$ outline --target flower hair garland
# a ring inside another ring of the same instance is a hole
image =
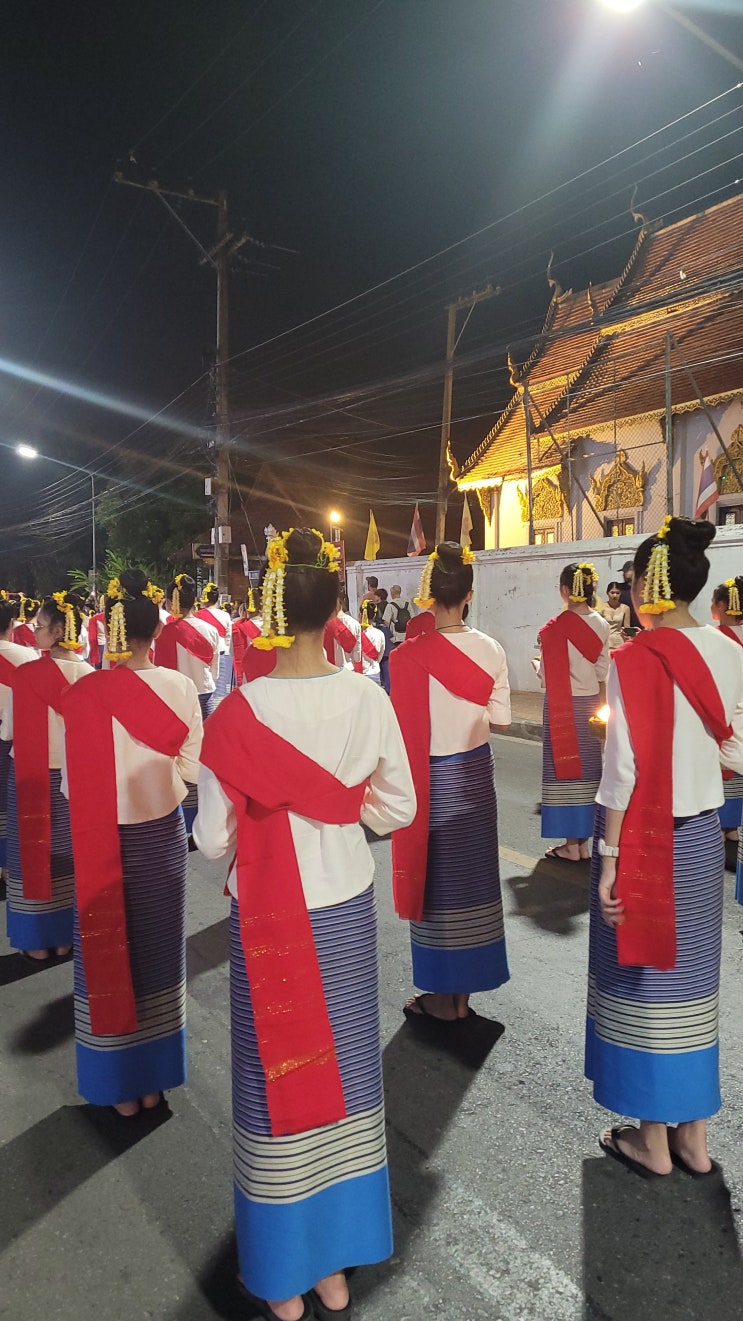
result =
[[[267,546],[268,569],[264,579],[262,594],[262,634],[253,641],[255,648],[268,650],[292,645],[295,637],[286,633],[287,623],[284,599],[286,568],[303,567],[338,573],[340,568],[340,550],[334,543],[326,542],[317,529],[311,529],[312,533],[320,539],[320,546],[315,562],[311,564],[290,564],[287,542],[295,529],[291,528],[271,538]]]
[[[590,580],[594,587],[598,584],[598,575],[594,565],[589,562],[581,562],[577,567],[573,577],[572,590],[570,594],[570,600],[577,603],[586,602],[586,579]]]
[[[114,578],[109,582],[106,594],[109,600],[114,602],[109,614],[108,629],[108,646],[104,653],[104,659],[110,662],[129,660],[132,655],[127,643],[124,599],[132,599],[122,586],[119,578]]]
[[[182,573],[177,575],[174,580],[175,586],[171,599],[171,614],[174,619],[182,618],[180,606],[180,592],[183,587],[185,578],[189,575]]]
[[[214,590],[219,590],[217,584],[212,582],[207,582],[203,588],[200,600],[202,605],[209,605],[209,594]]]
[[[434,604],[434,598],[431,591],[432,574],[437,561],[442,571],[447,572],[436,549],[428,556],[421,575],[418,594],[414,599],[414,604],[425,610],[429,610]],[[470,565],[474,563],[476,558],[474,553],[469,547],[461,547],[461,564]]]
[[[736,578],[725,580],[725,585],[728,589],[729,602],[728,602],[727,613],[733,616],[739,616],[743,615],[743,610],[741,607],[740,595]]]
[[[251,585],[248,590],[248,595],[246,604],[248,613],[252,614],[256,613],[256,609],[254,591]]]
[[[646,572],[643,596],[643,603],[639,608],[639,614],[662,614],[677,607],[673,600],[669,572],[669,552],[667,538],[671,523],[671,516],[667,515],[657,534],[657,539],[652,548]]]
[[[51,594],[60,613],[64,615],[64,637],[57,645],[63,649],[78,652],[82,651],[82,645],[78,639],[74,605],[66,599],[66,593],[61,592]]]

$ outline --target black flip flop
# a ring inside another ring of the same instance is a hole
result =
[[[686,1174],[697,1180],[708,1178],[721,1175],[721,1168],[719,1164],[713,1160],[711,1162],[711,1168],[707,1171],[698,1171],[694,1169],[677,1153],[671,1149],[671,1158],[674,1165]]]
[[[663,1179],[669,1177],[653,1170],[621,1151],[617,1144],[622,1134],[628,1131],[638,1131],[632,1125],[610,1129],[613,1146],[605,1142],[603,1138],[599,1138],[599,1145],[603,1152],[646,1180]]]
[[[308,1294],[308,1298],[313,1309],[315,1317],[320,1321],[348,1321],[351,1315],[352,1309],[352,1301],[349,1294],[349,1302],[343,1309],[331,1309],[324,1304],[315,1289],[311,1289]]]
[[[571,865],[578,865],[581,863],[590,861],[589,859],[579,858],[577,859],[566,857],[556,852],[556,846],[545,851],[544,856],[545,859],[556,861],[559,863],[565,863]]]
[[[237,1281],[239,1291],[259,1310],[261,1316],[267,1321],[279,1321],[279,1319],[267,1301],[253,1294],[245,1285],[239,1275]],[[304,1311],[298,1321],[311,1321],[315,1314],[309,1295],[303,1295]]]
[[[416,1005],[417,1003],[420,1012],[416,1012],[409,1003],[403,1006],[403,1014],[410,1021],[419,1021],[424,1020],[448,1028],[461,1021],[467,1021],[455,1018],[451,1019],[442,1019],[428,1012],[423,1003],[423,995],[418,995],[413,998]]]

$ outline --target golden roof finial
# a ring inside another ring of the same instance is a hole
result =
[[[558,280],[553,275],[552,271],[555,254],[552,249],[547,266],[547,281],[553,292],[553,299],[558,299],[563,295],[563,290]]]

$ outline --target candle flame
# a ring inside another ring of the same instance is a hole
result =
[[[607,724],[610,717],[610,706],[605,703],[596,713],[596,717],[595,718]]]

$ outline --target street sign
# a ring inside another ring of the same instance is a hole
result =
[[[210,544],[192,544],[192,555],[193,559],[200,559],[207,563],[214,563],[214,547]]]

